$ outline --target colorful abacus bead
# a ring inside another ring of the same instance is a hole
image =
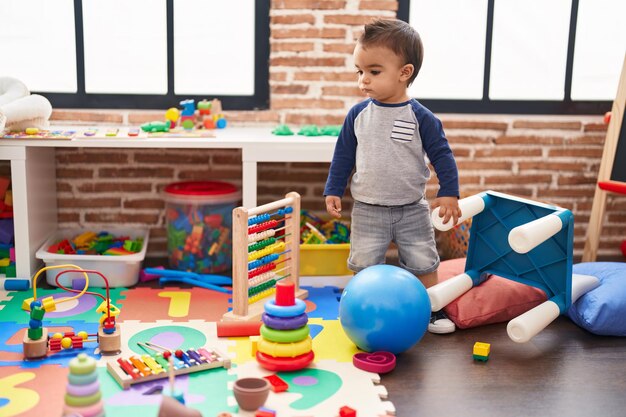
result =
[[[65,397],[65,402],[64,411],[65,415],[74,414],[80,415],[84,417],[100,417],[105,415],[104,406],[96,369],[96,360],[83,353],[81,353],[69,362],[69,372],[67,390]]]

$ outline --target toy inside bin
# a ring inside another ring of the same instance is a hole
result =
[[[111,236],[118,237],[126,237],[137,242],[141,242],[141,248],[136,253],[113,255],[66,253],[58,253],[50,251],[51,246],[65,240],[74,240],[77,236],[82,236],[93,231],[82,229],[75,229],[57,230],[40,248],[36,253],[36,257],[44,261],[46,267],[71,264],[86,270],[96,270],[105,276],[110,287],[129,287],[135,285],[138,281],[142,262],[145,258],[149,235],[149,229],[109,229],[105,231]],[[66,269],[56,268],[46,270],[46,280],[49,285],[57,286],[56,279],[60,273],[59,283],[64,286],[72,288],[74,280],[84,281],[84,274],[76,272],[63,273]],[[104,280],[96,274],[89,274],[89,287],[106,287]],[[78,284],[81,289],[83,284]]]
[[[164,190],[164,196],[166,204],[167,231],[169,266],[174,269],[207,274],[223,272],[232,268],[232,212],[241,197],[240,192],[235,185],[229,183],[217,181],[191,181],[170,184]]]
[[[349,238],[350,234],[350,221],[346,219],[339,220],[326,217],[319,217],[309,212],[303,210],[301,214],[301,230],[300,263],[299,271],[301,276],[341,276],[354,274],[348,269],[347,262],[350,251]]]

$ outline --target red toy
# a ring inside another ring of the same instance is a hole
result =
[[[260,333],[260,329],[262,322],[258,321],[248,322],[229,321],[225,322],[217,322],[217,337],[239,337],[258,336]]]
[[[274,392],[278,393],[289,390],[288,389],[288,384],[281,378],[277,375],[273,374],[275,375],[270,375],[263,377],[268,380],[271,386],[271,388]]]
[[[340,417],[357,417],[356,410],[355,410],[347,406],[344,406],[340,408],[339,413]]]
[[[309,365],[314,360],[314,354],[312,350],[311,352],[291,358],[285,358],[275,357],[259,352],[256,353],[256,359],[265,369],[280,372],[286,372],[299,370]]]

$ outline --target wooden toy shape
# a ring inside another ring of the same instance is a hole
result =
[[[98,327],[98,337],[100,353],[104,355],[115,355],[120,353],[121,349],[121,334],[119,325],[115,325],[115,331],[111,334],[105,333],[102,327]]]
[[[37,359],[42,358],[46,356],[48,351],[48,331],[46,328],[42,328],[42,337],[36,340],[30,339],[26,330],[25,332],[23,342],[23,351],[25,359]]]

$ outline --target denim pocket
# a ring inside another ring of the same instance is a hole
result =
[[[401,142],[411,142],[413,138],[415,131],[416,127],[416,123],[397,119],[394,122],[393,127],[390,138],[393,140]]]

